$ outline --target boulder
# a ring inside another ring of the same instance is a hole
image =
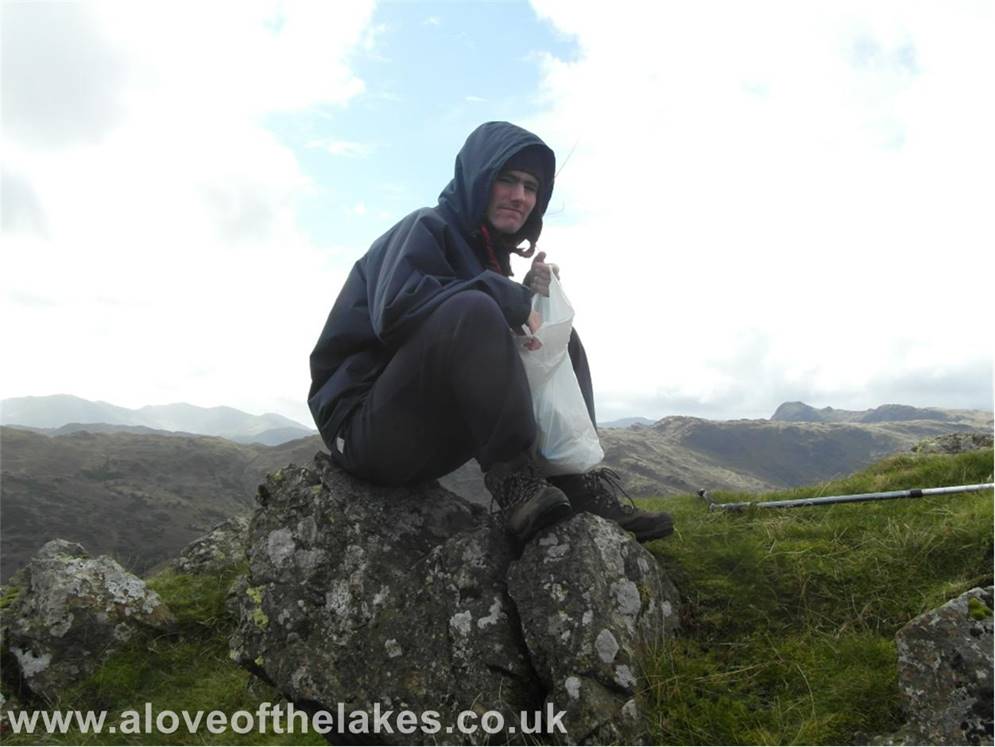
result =
[[[541,679],[548,703],[567,712],[564,721],[573,742],[602,744],[633,743],[640,733],[635,697],[640,658],[647,654],[643,647],[673,633],[677,626],[677,590],[659,571],[654,557],[612,522],[589,514],[582,514],[556,526],[526,547],[520,559],[512,564],[508,578],[509,592],[519,612],[532,662]]]
[[[220,572],[244,561],[249,524],[249,516],[234,516],[217,525],[204,536],[197,539],[185,546],[172,566],[180,573],[205,574]]]
[[[625,685],[612,684],[616,666],[629,666],[641,634],[658,635],[672,629],[663,613],[676,597],[662,598],[672,587],[662,579],[651,556],[616,526],[584,514],[532,540],[518,561],[522,548],[510,540],[489,513],[433,483],[411,488],[384,488],[351,478],[320,453],[309,468],[291,466],[269,475],[259,491],[259,507],[249,527],[249,574],[233,589],[229,601],[239,620],[231,641],[233,659],[276,685],[297,706],[343,714],[335,726],[348,739],[356,716],[387,710],[437,713],[441,732],[381,733],[375,739],[387,743],[468,743],[520,740],[523,727],[536,728],[534,715],[547,701],[560,709],[560,669],[547,658],[561,655],[559,647],[523,620],[538,621],[546,614],[554,577],[570,562],[576,566],[558,582],[580,609],[574,641],[591,649],[574,653],[587,659],[567,667],[584,680],[585,706],[597,714],[573,720],[579,730],[559,738],[578,742],[590,734],[634,733],[630,727],[612,729],[635,684],[622,674]],[[462,711],[498,712],[505,727],[496,734],[461,734],[449,729]],[[546,560],[551,536],[560,547],[570,545],[563,564],[554,568]],[[600,702],[585,696],[603,679],[610,693]],[[533,599],[526,592],[534,569],[534,585],[547,587]],[[608,663],[609,636],[614,636],[616,649]],[[595,660],[604,666],[595,673],[588,665]]]
[[[919,616],[904,626],[897,635],[899,685],[909,719],[896,742],[909,744],[962,745],[993,744],[993,587],[972,589],[938,608]]]
[[[45,544],[23,569],[12,577],[10,586],[17,589],[16,597],[3,611],[3,644],[15,662],[20,685],[49,702],[55,702],[65,689],[94,672],[104,659],[143,628],[166,630],[173,624],[173,617],[156,593],[146,587],[145,583],[107,556],[91,558],[82,546],[62,540],[54,540]],[[11,679],[11,673],[5,672],[5,679]]]

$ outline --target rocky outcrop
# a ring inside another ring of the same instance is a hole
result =
[[[180,573],[203,574],[220,572],[244,561],[249,524],[249,516],[235,516],[215,526],[204,536],[188,544],[180,553],[173,566]]]
[[[907,725],[887,743],[894,744],[971,745],[993,744],[993,587],[973,589],[938,608],[915,618],[897,633],[899,684],[908,716]]]
[[[958,432],[940,436],[922,441],[913,446],[911,450],[919,454],[953,454],[987,448],[992,448],[995,441],[991,433],[968,432]]]
[[[555,527],[525,549],[521,559],[512,564],[508,578],[509,592],[518,609],[532,662],[541,679],[548,703],[566,711],[564,721],[570,734],[579,742],[602,744],[631,743],[640,731],[635,696],[642,644],[660,640],[675,630],[677,590],[657,569],[654,558],[613,524],[599,517],[584,514]]]
[[[54,540],[45,544],[26,566],[13,577],[10,585],[17,593],[3,612],[3,646],[15,662],[16,672],[4,672],[5,680],[18,679],[17,685],[53,703],[65,689],[95,671],[105,658],[142,628],[167,629],[173,622],[172,616],[155,592],[147,588],[142,580],[127,572],[114,560],[106,556],[91,558],[82,546],[62,540]]]
[[[382,488],[351,478],[320,453],[309,468],[288,467],[269,476],[259,492],[260,507],[251,522],[248,547],[249,571],[229,599],[240,620],[231,642],[233,659],[272,682],[297,705],[350,714],[389,711],[436,712],[441,732],[381,733],[382,742],[447,743],[518,740],[537,724],[533,714],[541,710],[549,728],[560,722],[568,730],[565,741],[600,741],[637,733],[630,702],[635,684],[634,657],[643,636],[661,636],[674,628],[676,592],[661,576],[653,557],[616,526],[583,514],[532,540],[521,553],[483,508],[468,503],[434,483],[416,488]],[[495,734],[464,735],[449,729],[462,711],[499,713],[503,728]],[[547,627],[556,607],[566,615],[555,630]]]

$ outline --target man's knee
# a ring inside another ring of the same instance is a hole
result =
[[[465,290],[455,294],[442,303],[452,311],[458,311],[462,314],[490,317],[496,315],[503,319],[500,308],[494,299],[484,292],[477,290]]]
[[[465,332],[477,333],[485,331],[508,330],[508,325],[500,308],[494,299],[482,291],[468,290],[453,295],[442,304],[436,314],[451,324],[454,333]]]

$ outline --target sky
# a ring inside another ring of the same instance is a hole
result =
[[[557,152],[558,174],[539,247],[558,266],[592,365],[599,420],[686,415],[720,419],[769,417],[784,400],[856,410],[885,404],[992,409],[992,267],[995,254],[995,4],[988,2],[570,2],[563,0],[520,2],[25,2],[2,0],[2,251],[0,397],[70,394],[129,407],[177,402],[279,413],[310,426],[308,357],[351,265],[376,238],[413,209],[437,203],[466,135],[484,121],[510,120],[538,134]],[[518,279],[529,264],[516,258]]]

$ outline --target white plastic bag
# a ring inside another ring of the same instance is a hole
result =
[[[541,316],[541,325],[534,335],[543,345],[537,350],[519,349],[531,390],[535,417],[538,428],[538,447],[541,467],[546,475],[578,474],[586,472],[602,461],[604,454],[581,392],[568,353],[574,311],[554,273],[551,278],[548,298],[536,293],[531,307]]]

